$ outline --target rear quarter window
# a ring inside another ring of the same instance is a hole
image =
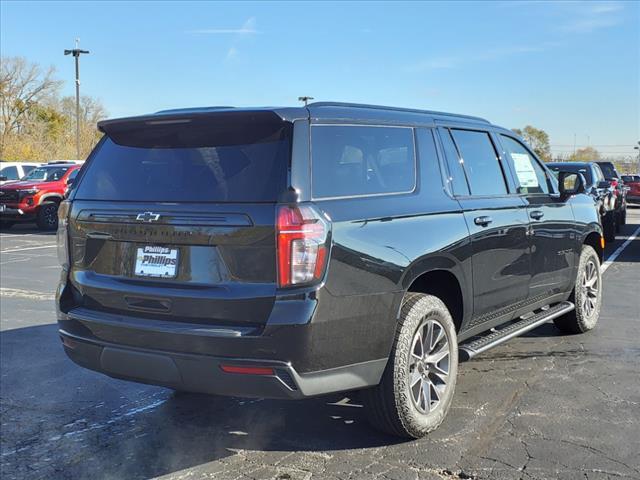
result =
[[[328,198],[399,193],[407,193],[413,191],[416,185],[416,161],[413,128],[333,125],[315,125],[311,131],[312,165],[312,188],[314,198]]]

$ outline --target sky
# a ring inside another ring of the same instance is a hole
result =
[[[248,106],[296,106],[298,96],[309,95],[320,101],[343,101],[428,109],[482,116],[509,129],[530,124],[549,132],[553,153],[571,153],[575,147],[593,146],[606,155],[635,155],[633,147],[640,138],[640,2],[557,2],[535,1],[503,2],[371,2],[336,3],[324,2],[179,2],[175,1],[119,2],[0,1],[0,49],[2,56],[21,56],[46,66],[53,65],[64,82],[63,94],[74,95],[73,58],[62,55],[65,48],[73,48],[75,38],[80,38],[80,47],[92,53],[81,58],[81,92],[101,99],[111,117],[142,114],[168,108],[219,105]]]

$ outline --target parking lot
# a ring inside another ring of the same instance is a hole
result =
[[[453,406],[443,425],[426,439],[405,442],[378,433],[367,425],[358,398],[334,397],[295,402],[180,395],[166,389],[119,381],[78,367],[66,358],[57,335],[53,299],[59,271],[53,234],[44,234],[22,226],[0,233],[1,313],[1,477],[42,479],[209,478],[232,479],[335,479],[358,478],[403,479],[476,478],[480,479],[547,478],[579,479],[640,478],[640,238],[626,241],[640,230],[640,209],[629,209],[628,222],[614,243],[607,246],[604,303],[598,327],[587,335],[564,336],[550,323],[462,365]]]

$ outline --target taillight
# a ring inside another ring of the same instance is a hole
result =
[[[614,195],[617,196],[618,194],[618,188],[617,190],[618,185],[618,181],[614,179],[613,178],[610,182],[610,183],[614,190]]]
[[[58,259],[64,270],[68,269],[70,262],[69,255],[68,232],[68,219],[72,202],[65,200],[60,203],[58,210],[58,219],[57,242],[57,249]]]
[[[281,287],[311,283],[322,278],[327,261],[329,225],[328,221],[310,205],[284,205],[278,207],[277,216],[277,250],[278,284]]]

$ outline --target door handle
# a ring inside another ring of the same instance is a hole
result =
[[[543,218],[544,214],[543,212],[538,210],[535,210],[530,213],[530,217],[536,220],[541,220],[539,219]]]
[[[481,226],[485,226],[489,225],[493,221],[491,217],[487,216],[479,216],[474,219],[474,223],[477,225]]]

